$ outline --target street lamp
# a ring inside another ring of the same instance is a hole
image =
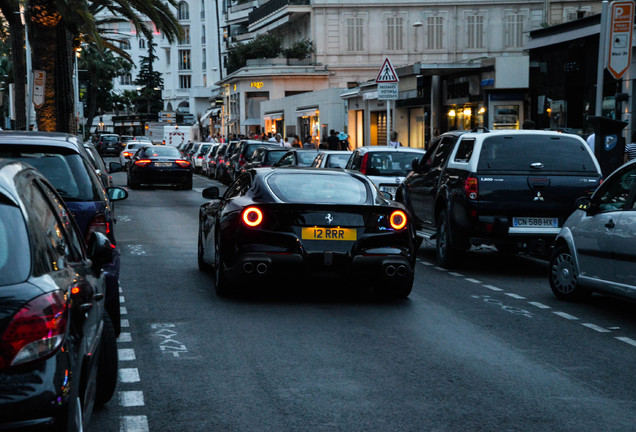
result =
[[[412,24],[415,29],[415,47],[414,51],[417,52],[418,52],[418,28],[422,26],[424,24],[420,21],[418,21]]]

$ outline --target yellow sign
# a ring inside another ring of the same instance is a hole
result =
[[[251,82],[250,85],[250,87],[259,89],[263,87],[264,85],[264,83],[262,82]]]
[[[337,228],[311,227],[302,227],[301,238],[304,240],[334,240],[355,241],[357,238],[357,234],[356,229],[335,227]]]

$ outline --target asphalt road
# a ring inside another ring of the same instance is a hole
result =
[[[408,301],[380,302],[363,286],[322,286],[299,280],[289,289],[229,299],[216,298],[213,275],[198,272],[196,260],[197,222],[202,188],[213,182],[196,175],[193,192],[155,188],[130,191],[129,199],[115,205],[118,219],[115,229],[122,256],[122,316],[126,321],[120,341],[120,380],[114,400],[94,412],[88,431],[208,431],[636,431],[636,305],[597,295],[585,303],[563,303],[552,297],[546,277],[547,263],[520,257],[504,256],[486,248],[469,253],[454,273],[434,267],[434,249],[425,243],[419,253],[414,289]],[[125,176],[114,174],[115,184],[125,185]]]

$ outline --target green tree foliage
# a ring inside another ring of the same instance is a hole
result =
[[[117,77],[122,76],[130,72],[132,64],[124,58],[114,55],[114,53],[108,50],[101,50],[93,45],[88,45],[83,48],[79,61],[79,69],[87,72],[83,73],[86,83],[86,92],[84,96],[85,104],[86,130],[90,130],[98,108],[104,111],[109,111],[115,108],[117,99],[113,91],[113,84],[112,80]]]
[[[148,47],[148,55],[140,58],[140,63],[138,77],[134,80],[134,84],[141,88],[138,98],[133,101],[138,112],[143,112],[148,114],[153,113],[157,113],[163,109],[163,103],[161,95],[161,91],[163,88],[163,79],[160,72],[154,71],[153,64],[158,58],[155,53],[157,44],[149,40],[147,45]]]
[[[227,64],[228,73],[231,73],[245,66],[248,59],[267,58],[274,58],[279,56],[282,52],[282,41],[276,37],[268,34],[264,34],[258,36],[246,43],[241,43],[233,44],[228,51],[228,66]]]
[[[314,48],[311,40],[307,39],[303,39],[294,43],[291,47],[284,50],[284,54],[286,58],[303,59],[310,58],[313,53]]]

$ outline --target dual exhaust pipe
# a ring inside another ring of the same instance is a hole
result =
[[[243,271],[247,274],[251,274],[255,272],[259,275],[265,275],[269,271],[269,267],[266,263],[262,262],[255,263],[250,261],[246,261],[242,267]]]
[[[406,275],[408,271],[407,267],[404,265],[400,265],[396,266],[392,265],[386,265],[384,271],[385,269],[385,275],[389,277],[393,277],[397,275],[398,277],[402,277]]]

